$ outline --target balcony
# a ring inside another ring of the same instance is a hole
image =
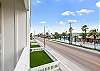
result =
[[[24,48],[19,60],[16,66],[14,71],[52,71],[50,70],[55,71],[61,71],[60,66],[59,68],[60,64],[59,61],[50,53],[43,47],[39,46],[41,47],[35,47],[38,46],[38,43],[34,42],[36,43],[32,43],[30,44],[34,44],[33,49],[32,47],[30,48],[28,47]]]

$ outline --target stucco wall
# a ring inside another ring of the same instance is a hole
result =
[[[3,51],[2,55],[4,56],[2,57],[3,61],[2,66],[5,68],[3,68],[4,70],[2,71],[14,71],[14,67],[15,67],[18,60],[24,47],[28,46],[27,45],[27,39],[26,41],[27,35],[27,25],[26,16],[26,12],[24,6],[24,1],[22,0],[15,0],[15,3],[14,0],[3,0],[1,1],[2,7],[2,21],[3,27],[2,25],[3,29],[3,35],[5,35],[1,38],[3,38],[3,48],[2,46],[3,50],[1,51]]]
[[[16,5],[15,3],[16,7],[15,16],[15,32],[16,42],[16,46],[17,60],[18,60],[21,54],[23,48],[26,47],[26,34],[27,36],[26,32],[27,34],[26,29],[27,25],[26,27],[27,23],[26,22],[26,12],[24,7],[23,2],[19,1],[16,1]]]
[[[14,50],[15,45],[13,44],[15,44],[14,41],[15,43],[14,38],[14,4],[13,0],[9,1],[10,0],[6,1],[8,0],[3,0],[2,3],[2,12],[3,10],[2,15],[2,22],[4,26],[3,25],[4,29],[4,45],[3,50],[4,48],[3,52],[4,51],[3,53],[4,57],[3,55],[4,59],[3,58],[4,61],[4,71],[13,71],[14,67],[14,53],[15,55]]]
[[[2,67],[1,66],[1,56],[2,58],[1,53],[2,49],[1,48],[2,44],[2,40],[1,35],[2,35],[1,30],[1,3],[0,6],[0,71]]]

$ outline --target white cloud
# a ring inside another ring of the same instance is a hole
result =
[[[36,0],[36,4],[37,2],[38,4],[42,2],[40,0]]]
[[[71,32],[76,33],[81,33],[83,31],[80,29],[73,29],[73,31]]]
[[[95,12],[94,10],[84,9],[79,10],[81,11],[77,11],[76,10],[77,14],[81,15],[88,14]]]
[[[32,6],[33,4],[34,6],[42,3],[40,0],[33,0],[32,2]]]
[[[100,1],[95,4],[97,5],[95,6],[100,7]]]
[[[66,11],[61,14],[64,16],[75,16],[75,12],[67,11]]]
[[[63,21],[59,21],[58,24],[61,25],[65,25],[65,22]]]
[[[68,24],[69,22],[76,23],[79,21],[75,20],[67,20]]]
[[[62,26],[58,24],[50,26],[49,27],[48,29],[49,29],[51,33],[57,32],[61,33],[65,31],[66,31],[67,27],[66,26]]]
[[[85,0],[80,0],[78,1],[83,2]]]
[[[83,15],[88,14],[95,12],[95,10],[85,9],[81,9],[81,10],[73,12],[71,11],[66,11],[61,14],[61,15],[66,16],[72,16],[81,15],[79,16]]]
[[[100,23],[98,26],[98,30],[100,33]]]
[[[43,24],[48,23],[46,21],[42,21],[39,23]]]

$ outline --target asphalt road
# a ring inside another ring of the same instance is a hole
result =
[[[72,62],[77,65],[84,71],[100,71],[100,55],[98,54],[97,54],[83,50],[71,47],[72,46],[64,45],[52,42],[48,40],[46,40],[46,45],[50,47],[58,52],[64,57],[68,59]],[[39,41],[44,42],[43,39],[39,38],[37,38]]]

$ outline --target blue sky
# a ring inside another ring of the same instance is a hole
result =
[[[99,27],[100,29],[100,20],[99,15],[100,17],[99,13],[100,15],[100,3],[98,3],[100,0],[32,0],[32,17],[31,32],[34,32],[34,29],[36,33],[37,33],[43,32],[43,28],[44,24],[46,27],[46,31],[47,31],[51,33],[56,32],[62,33],[60,32],[68,31],[69,27],[69,23],[68,25],[69,22],[73,22],[72,26],[74,30],[72,31],[76,33],[77,32],[79,32],[80,34],[82,25],[84,25],[84,24],[88,26],[90,29],[97,28],[100,30]]]

